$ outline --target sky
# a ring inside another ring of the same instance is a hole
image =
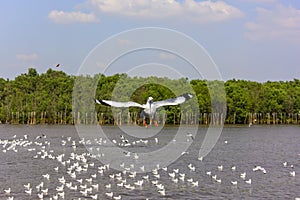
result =
[[[77,74],[80,67],[91,51],[98,45],[115,35],[128,30],[146,27],[158,27],[177,31],[193,39],[205,49],[218,68],[223,79],[227,80],[235,78],[263,82],[268,81],[291,80],[300,78],[300,0],[225,0],[221,1],[205,0],[201,1],[191,0],[56,0],[31,0],[23,1],[11,0],[1,2],[0,13],[0,77],[11,79],[27,71],[31,67],[36,68],[39,73],[44,73],[50,68],[57,70],[54,66],[60,62],[60,69],[68,74]],[[171,54],[145,50],[121,59],[109,70],[110,74],[117,73],[130,72],[135,62],[154,71],[166,65],[178,64],[177,72],[185,71],[184,75],[191,79],[197,78],[182,61]],[[147,66],[150,61],[157,63],[153,66]],[[129,41],[120,41],[127,46]],[[172,60],[166,64],[164,60]],[[153,60],[154,55],[159,55]],[[169,68],[165,68],[166,73]]]

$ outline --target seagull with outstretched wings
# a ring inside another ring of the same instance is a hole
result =
[[[120,102],[108,100],[96,99],[96,103],[103,105],[109,106],[122,108],[129,107],[138,107],[143,108],[143,110],[139,116],[143,119],[143,123],[147,128],[146,117],[149,117],[150,121],[150,125],[151,124],[155,117],[156,109],[163,106],[174,105],[178,105],[183,103],[195,96],[189,93],[187,93],[177,97],[164,100],[160,101],[153,101],[153,97],[148,97],[146,104],[140,104],[132,101],[124,102]],[[154,124],[157,125],[157,122]]]

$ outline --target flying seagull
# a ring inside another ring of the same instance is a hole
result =
[[[155,113],[157,108],[164,106],[173,105],[178,105],[183,103],[192,98],[195,95],[188,93],[176,97],[160,101],[153,101],[153,97],[148,97],[146,104],[140,104],[132,101],[124,102],[120,102],[108,100],[104,100],[100,99],[99,100],[95,99],[96,103],[99,104],[109,106],[122,108],[131,107],[138,107],[143,108],[143,110],[140,115],[140,118],[143,119],[143,123],[145,127],[147,127],[146,118],[147,116],[150,120],[150,124],[151,124],[155,117]],[[157,122],[155,122],[156,127],[157,126]]]

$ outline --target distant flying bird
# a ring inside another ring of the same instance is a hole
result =
[[[56,67],[59,67],[60,65],[61,64],[57,64]]]
[[[148,97],[146,104],[141,105],[141,104],[131,101],[125,102],[121,102],[106,100],[98,99],[100,100],[95,99],[96,103],[103,105],[115,107],[139,107],[145,109],[140,113],[140,118],[143,119],[143,123],[147,128],[146,118],[147,116],[150,120],[150,124],[151,124],[155,117],[155,113],[157,108],[164,106],[173,105],[178,105],[183,103],[195,96],[189,93],[187,93],[177,97],[155,102],[152,97]],[[156,127],[157,126],[157,122],[155,122]]]

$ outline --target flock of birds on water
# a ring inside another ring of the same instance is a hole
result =
[[[230,181],[230,185],[237,188],[238,185],[251,188],[255,182],[248,171],[242,171],[238,170],[238,166],[228,166],[218,165],[213,169],[200,172],[197,168],[197,164],[205,162],[205,158],[199,157],[192,163],[187,163],[185,168],[163,167],[157,166],[149,172],[145,173],[138,173],[134,171],[134,163],[126,167],[124,163],[119,166],[123,168],[123,171],[118,171],[111,168],[109,164],[102,164],[97,161],[97,157],[106,156],[103,154],[93,154],[86,151],[82,152],[78,152],[79,148],[85,146],[90,150],[106,144],[106,140],[100,138],[90,139],[82,138],[79,140],[69,137],[61,136],[61,148],[69,148],[69,152],[57,152],[51,148],[51,142],[46,135],[42,134],[34,138],[25,135],[19,138],[15,135],[9,139],[0,139],[0,145],[2,153],[10,154],[25,151],[31,152],[33,159],[51,160],[56,163],[52,170],[40,175],[40,180],[38,184],[30,182],[23,183],[23,191],[26,199],[70,199],[69,195],[71,194],[76,197],[71,199],[109,199],[120,200],[126,197],[124,190],[129,192],[151,188],[157,192],[158,198],[168,197],[169,193],[168,188],[171,184],[184,188],[192,188],[196,190],[200,185],[202,180],[196,178],[195,173],[203,173],[203,175],[209,177],[213,184],[223,184],[222,176],[222,172],[226,170],[236,174],[235,178]],[[122,135],[111,141],[118,146],[151,145],[155,145],[159,143],[159,138],[153,138],[153,140],[142,140],[130,141]],[[14,186],[6,187],[0,193],[5,198],[9,200],[18,199],[19,193],[15,193]],[[286,176],[295,177],[297,176],[294,165],[285,161],[280,164],[286,169]],[[268,169],[262,166],[258,165],[250,169],[253,173],[268,174]],[[128,153],[124,156],[134,156],[138,160],[138,154],[134,153]],[[94,142],[100,145],[97,147],[89,146]],[[187,134],[187,140],[191,139],[191,135]],[[224,145],[228,144],[228,140],[224,140]],[[100,182],[106,177],[105,183]],[[300,200],[297,196],[294,200]],[[182,155],[189,153],[183,152]],[[141,167],[142,171],[145,168]]]

